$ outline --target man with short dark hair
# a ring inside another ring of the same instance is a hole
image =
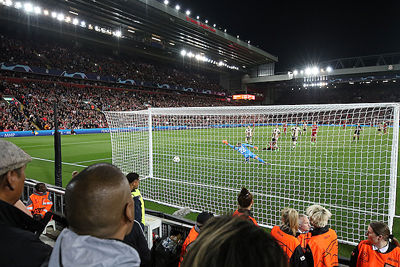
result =
[[[0,140],[0,221],[0,262],[2,266],[39,266],[47,260],[51,252],[52,248],[41,241],[33,233],[42,227],[34,219],[13,205],[20,199],[23,190],[25,179],[25,170],[27,163],[31,162],[31,157],[14,144],[4,140]]]
[[[65,191],[66,217],[69,224],[69,228],[64,229],[58,237],[51,256],[49,266],[110,266],[135,267],[140,265],[140,259],[136,250],[122,241],[127,234],[131,231],[134,220],[134,205],[130,193],[127,180],[123,173],[115,166],[105,163],[99,163],[88,167],[72,178]]]
[[[135,209],[135,220],[139,222],[143,230],[144,230],[145,220],[145,211],[144,202],[141,193],[138,188],[140,183],[139,175],[136,173],[130,173],[125,177],[127,177],[131,191],[131,194],[134,201]]]

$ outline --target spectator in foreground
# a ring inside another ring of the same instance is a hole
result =
[[[366,232],[367,239],[360,242],[357,247],[353,251],[351,257],[350,263],[350,267],[375,266],[373,267],[396,266],[400,266],[400,245],[397,239],[393,237],[390,233],[390,229],[385,223],[379,222],[372,222],[368,227],[367,234]]]
[[[337,235],[335,231],[329,228],[328,223],[331,216],[330,211],[323,207],[319,205],[313,205],[306,209],[306,213],[309,217],[310,223],[312,227],[310,239],[308,241],[305,254],[309,266],[324,266],[328,267],[339,266],[338,259],[338,244]]]
[[[135,219],[134,222],[131,232],[127,235],[125,236],[124,241],[126,243],[133,247],[138,253],[140,258],[141,263],[140,266],[143,267],[149,267],[151,263],[151,255],[145,235],[143,230],[139,222]]]
[[[281,222],[281,226],[274,226],[271,231],[271,236],[274,237],[283,250],[287,257],[288,262],[290,267],[299,266],[307,267],[307,262],[302,249],[300,243],[296,237],[298,230],[298,213],[295,209],[291,208],[286,208],[282,210]]]
[[[183,260],[184,255],[186,254],[189,249],[189,248],[193,241],[195,241],[204,225],[210,218],[214,217],[213,213],[207,212],[202,212],[197,216],[196,223],[192,228],[190,231],[183,244],[182,247],[180,255],[179,266],[180,266]]]
[[[140,181],[139,176],[137,173],[130,173],[126,176],[127,178],[130,186],[132,198],[133,198],[135,207],[135,220],[139,222],[143,230],[144,230],[145,220],[145,211],[144,202],[141,194],[138,188],[139,186]]]
[[[246,219],[252,221],[257,227],[258,225],[252,214],[251,210],[252,206],[254,204],[253,197],[253,196],[244,186],[238,196],[238,208],[233,214],[233,216],[238,216]]]
[[[273,238],[263,230],[247,220],[230,216],[220,216],[209,220],[187,254],[184,258],[181,267],[240,267],[244,266],[249,267],[280,267],[287,266],[287,261],[281,248]]]
[[[299,217],[299,226],[298,231],[296,235],[297,239],[298,239],[303,250],[304,252],[308,241],[311,236],[310,230],[311,228],[309,220],[306,214],[300,214]]]
[[[23,191],[25,179],[25,172],[26,164],[31,161],[31,157],[18,147],[8,141],[0,140],[0,149],[1,153],[0,160],[0,255],[0,261],[2,266],[38,266],[47,261],[52,249],[51,247],[45,244],[36,237],[34,233],[37,229],[37,223],[34,219],[18,208],[14,206],[18,201]]]
[[[127,234],[131,232],[134,219],[134,205],[130,193],[126,177],[117,167],[106,163],[98,163],[85,168],[70,181],[65,190],[66,218],[69,224],[69,228],[65,228],[59,235],[54,247],[49,263],[49,267],[60,266],[122,266],[131,267],[140,265],[140,259],[136,250],[122,241]]]

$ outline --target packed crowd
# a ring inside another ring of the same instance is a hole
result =
[[[0,62],[26,65],[51,69],[58,69],[63,71],[72,72],[94,73],[101,76],[110,77],[117,79],[132,79],[136,81],[143,81],[162,84],[176,85],[177,86],[217,91],[221,92],[225,90],[215,81],[209,78],[206,74],[174,66],[163,66],[158,63],[149,63],[142,60],[133,58],[129,55],[113,55],[110,51],[96,50],[100,49],[92,45],[86,48],[69,41],[65,41],[61,46],[58,42],[51,39],[44,40],[37,38],[34,43],[30,40],[16,39],[4,35],[0,35]]]
[[[58,102],[58,115],[60,122],[59,128],[71,129],[100,128],[106,127],[106,121],[102,111],[112,110],[119,111],[131,111],[147,109],[149,107],[180,107],[203,106],[219,106],[230,104],[210,96],[200,96],[192,94],[187,94],[175,92],[171,93],[156,91],[145,91],[77,84],[53,81],[49,81],[31,80],[32,81],[8,82],[4,81],[0,86],[0,97],[5,96],[11,96],[16,100],[11,102],[4,101],[0,101],[1,115],[3,119],[0,123],[0,131],[28,130],[33,129],[54,129],[53,108],[55,102]]]
[[[38,183],[26,206],[20,201],[25,179],[25,167],[33,159],[13,143],[0,139],[0,149],[3,154],[0,164],[0,233],[2,237],[0,244],[0,256],[2,264],[9,266],[145,266],[215,267],[220,266],[233,267],[246,266],[253,267],[316,266],[339,267],[337,234],[328,223],[332,214],[324,207],[314,204],[306,209],[306,214],[299,214],[294,208],[283,208],[280,224],[273,227],[270,234],[259,227],[251,212],[254,203],[253,195],[244,187],[237,197],[238,209],[232,214],[214,217],[213,213],[203,212],[198,215],[196,223],[186,238],[176,230],[171,230],[168,236],[156,241],[150,252],[143,234],[144,223],[144,206],[139,189],[139,176],[133,172],[125,176],[117,167],[107,163],[100,163],[92,165],[79,172],[74,172],[65,192],[65,207],[68,226],[62,230],[53,247],[45,244],[38,238],[52,215],[50,210],[53,203],[43,183]],[[371,221],[366,232],[367,239],[360,242],[351,255],[350,266],[362,266],[383,267],[400,265],[400,246],[385,223]]]

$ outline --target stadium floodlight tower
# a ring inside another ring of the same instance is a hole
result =
[[[278,106],[168,108],[152,108],[147,110],[130,112],[105,112],[112,140],[112,161],[126,173],[134,171],[145,177],[141,185],[144,198],[174,207],[188,207],[196,211],[207,210],[221,215],[236,209],[236,196],[244,185],[255,195],[253,210],[256,219],[262,226],[271,227],[280,222],[280,210],[285,207],[292,207],[303,213],[309,205],[318,203],[329,209],[333,214],[330,224],[338,233],[339,240],[344,243],[355,244],[364,237],[366,225],[373,221],[384,221],[392,228],[395,208],[399,125],[399,104],[389,103],[373,104],[341,104]],[[246,159],[236,148],[247,140],[252,140],[245,147],[268,164],[264,164],[255,158]],[[389,122],[387,135],[380,135],[372,121],[377,118]],[[281,130],[277,142],[279,149],[270,150],[271,136],[276,126]],[[294,147],[291,131],[297,124],[301,129]],[[352,137],[358,124],[362,129],[358,139]],[[252,139],[245,138],[245,129],[252,128]],[[311,136],[315,129],[314,142]]]

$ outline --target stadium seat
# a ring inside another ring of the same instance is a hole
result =
[[[54,220],[50,220],[44,229],[43,234],[46,234],[47,232],[47,227],[53,227],[53,231],[56,231],[56,227],[55,222]]]

